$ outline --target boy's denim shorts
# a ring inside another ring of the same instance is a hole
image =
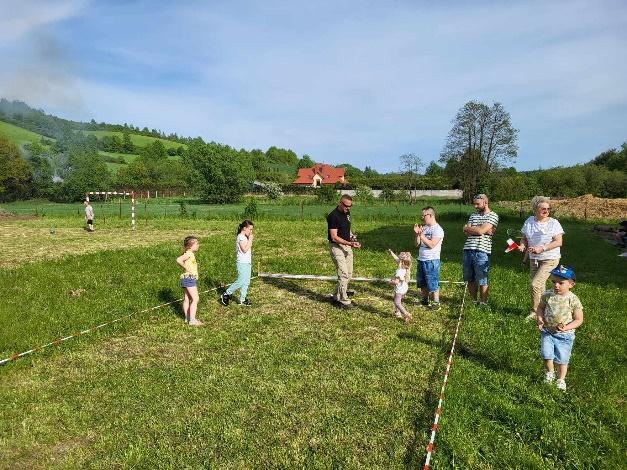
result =
[[[418,261],[416,280],[417,286],[420,288],[425,288],[430,292],[435,292],[439,290],[439,282],[440,260],[436,259],[437,260]]]
[[[572,349],[576,333],[572,332],[552,333],[545,328],[541,332],[541,346],[540,350],[542,358],[545,360],[552,360],[558,364],[568,364]]]
[[[475,250],[463,250],[463,277],[465,282],[475,282],[479,285],[483,286],[488,285],[489,255],[483,251]]]
[[[197,286],[197,281],[195,278],[191,277],[182,277],[184,278],[180,278],[180,284],[182,288],[193,287]]]

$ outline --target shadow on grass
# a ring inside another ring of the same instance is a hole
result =
[[[333,305],[330,300],[329,296],[325,295],[302,286],[295,282],[284,279],[268,278],[262,278],[262,282],[269,284],[280,289],[286,290],[297,295],[303,296],[313,301]],[[391,316],[387,312],[383,312],[362,302],[354,302],[355,308],[381,317],[387,317]],[[328,283],[332,286],[334,284]],[[331,293],[331,288],[329,290]]]
[[[173,289],[169,288],[164,288],[158,291],[158,296],[159,300],[163,303],[171,303],[166,306],[173,314],[182,319],[186,318],[185,317],[182,305],[182,301],[175,302],[182,297],[174,293]]]

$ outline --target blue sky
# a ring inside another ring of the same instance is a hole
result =
[[[21,100],[67,118],[133,124],[211,140],[246,149],[280,146],[331,164],[346,162],[362,168],[368,165],[380,171],[398,171],[400,154],[413,152],[426,162],[438,159],[456,111],[467,101],[502,102],[519,132],[519,152],[515,167],[522,170],[586,162],[603,151],[627,140],[627,1],[430,2],[306,1],[180,1],[0,0],[0,60],[0,96]]]

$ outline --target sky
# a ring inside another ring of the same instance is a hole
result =
[[[384,172],[399,171],[401,154],[414,153],[426,163],[438,160],[457,112],[467,101],[500,102],[509,113],[513,126],[519,130],[517,169],[526,170],[583,163],[627,140],[627,1],[614,1],[340,1],[293,1],[31,0],[0,0],[0,94],[68,119],[131,124],[249,149],[278,146],[329,164],[347,163]]]

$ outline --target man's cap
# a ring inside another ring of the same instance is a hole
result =
[[[570,280],[575,280],[576,276],[574,271],[572,267],[561,265],[559,265],[551,271],[550,272],[551,275],[554,275],[558,277]]]

